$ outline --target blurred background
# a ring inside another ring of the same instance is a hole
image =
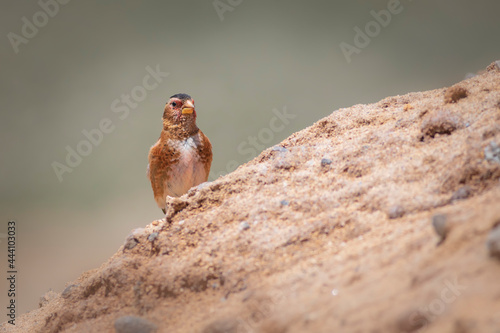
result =
[[[98,267],[118,249],[130,231],[163,217],[154,200],[146,172],[148,149],[159,137],[163,107],[169,96],[179,92],[189,93],[196,101],[198,124],[214,145],[214,158],[210,179],[215,179],[254,157],[265,147],[271,146],[342,107],[377,101],[388,96],[449,86],[500,58],[500,1],[445,0],[429,2],[405,0],[398,1],[250,1],[246,0],[172,1],[143,1],[125,0],[77,1],[59,0],[25,1],[3,0],[0,6],[0,86],[0,159],[0,267],[6,275],[7,256],[5,236],[7,220],[17,221],[18,314],[37,308],[40,296],[51,288],[59,292],[84,271]],[[1,308],[7,305],[7,283],[2,277],[0,292]],[[271,123],[272,119],[286,111],[289,117]],[[108,133],[101,132],[102,121],[107,122]],[[66,160],[70,150],[80,155]],[[94,133],[92,144],[84,133]]]

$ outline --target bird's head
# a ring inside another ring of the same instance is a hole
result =
[[[169,101],[166,103],[163,115],[164,127],[167,126],[175,125],[179,126],[183,129],[188,132],[192,132],[197,130],[196,123],[196,113],[195,108],[194,101],[191,96],[186,94],[180,93],[174,95],[170,97]]]

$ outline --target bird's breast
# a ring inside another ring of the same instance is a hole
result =
[[[172,165],[170,174],[167,180],[166,189],[168,194],[172,196],[180,196],[188,191],[192,187],[206,181],[208,175],[207,175],[203,164],[200,160],[198,152],[198,148],[200,144],[199,135],[195,135],[183,140],[169,140],[169,145],[175,149],[179,153],[178,158]]]

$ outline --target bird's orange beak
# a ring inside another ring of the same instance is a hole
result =
[[[194,104],[190,101],[189,100],[184,103],[184,106],[182,110],[182,114],[192,114],[194,110]]]

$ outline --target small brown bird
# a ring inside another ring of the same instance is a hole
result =
[[[163,118],[163,127],[159,139],[151,148],[148,157],[149,161],[147,174],[152,186],[155,200],[160,208],[166,213],[166,196],[178,197],[184,194],[192,187],[207,181],[211,166],[212,158],[212,147],[209,140],[196,125],[196,114],[194,101],[189,95],[181,93],[171,96],[164,109]]]

